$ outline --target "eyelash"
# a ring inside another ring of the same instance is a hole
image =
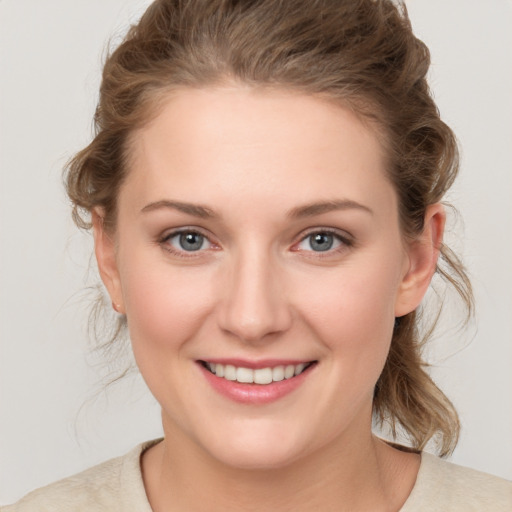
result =
[[[308,257],[317,258],[328,258],[338,254],[347,250],[354,246],[354,240],[347,234],[342,234],[337,230],[330,228],[313,228],[300,237],[299,242],[295,243],[294,247],[305,241],[310,237],[320,234],[325,235],[330,235],[341,244],[338,247],[333,249],[329,249],[325,251],[303,251]],[[299,252],[299,250],[294,250],[294,252]]]
[[[192,258],[197,257],[195,253],[201,253],[204,251],[202,250],[193,251],[177,250],[168,242],[172,239],[180,235],[189,234],[199,235],[213,245],[208,236],[199,230],[195,228],[182,228],[166,234],[158,241],[159,245],[165,250],[175,256],[182,258]]]
[[[341,245],[333,250],[329,249],[325,251],[303,251],[309,257],[320,258],[326,258],[344,251],[354,246],[354,242],[351,237],[339,233],[338,231],[331,228],[314,228],[302,235],[299,241],[293,244],[293,248],[305,241],[311,236],[320,234],[333,236]],[[168,241],[180,235],[189,234],[202,236],[210,245],[215,245],[206,234],[195,228],[181,228],[164,235],[158,241],[159,245],[165,250],[175,256],[182,258],[194,258],[205,250],[200,249],[195,251],[176,250]],[[301,252],[297,249],[292,249],[293,252]]]

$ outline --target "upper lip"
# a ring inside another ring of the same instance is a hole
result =
[[[273,359],[251,360],[236,358],[208,358],[199,360],[208,363],[227,365],[252,369],[260,369],[262,368],[292,365],[307,364],[316,361],[311,359]]]

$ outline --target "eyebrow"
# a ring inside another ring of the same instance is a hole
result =
[[[373,215],[373,211],[369,208],[353,200],[330,200],[328,201],[316,202],[293,208],[287,212],[287,217],[293,219],[298,219],[305,218],[326,213],[333,211],[354,209],[363,211]],[[150,203],[142,208],[141,212],[144,213],[166,208],[177,210],[186,214],[201,218],[215,219],[221,217],[210,208],[206,206],[198,204],[188,203],[172,200],[160,200],[155,202]]]
[[[352,200],[330,200],[328,201],[316,202],[294,208],[288,212],[287,217],[294,219],[300,219],[339,210],[347,210],[354,209],[363,211],[373,215],[373,211],[366,206]]]
[[[150,203],[142,208],[141,212],[143,213],[165,208],[177,210],[189,215],[201,218],[217,218],[219,217],[214,211],[207,207],[199,204],[194,204],[171,200],[162,200]]]

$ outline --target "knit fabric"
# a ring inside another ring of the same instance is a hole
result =
[[[153,441],[139,445],[125,456],[112,459],[78,474],[31,492],[16,504],[0,508],[4,512],[152,512],[144,488],[140,464],[140,457],[142,452],[157,441]],[[408,499],[399,512],[512,512],[512,482],[493,476],[444,461],[423,451],[419,471],[415,485]]]

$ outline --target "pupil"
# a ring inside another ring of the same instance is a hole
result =
[[[333,236],[325,233],[319,233],[311,236],[311,246],[314,250],[319,251],[324,251],[328,250],[332,247],[333,243]]]
[[[203,241],[203,236],[197,233],[189,233],[180,235],[180,244],[183,249],[190,251],[196,251],[200,249],[202,245]]]

